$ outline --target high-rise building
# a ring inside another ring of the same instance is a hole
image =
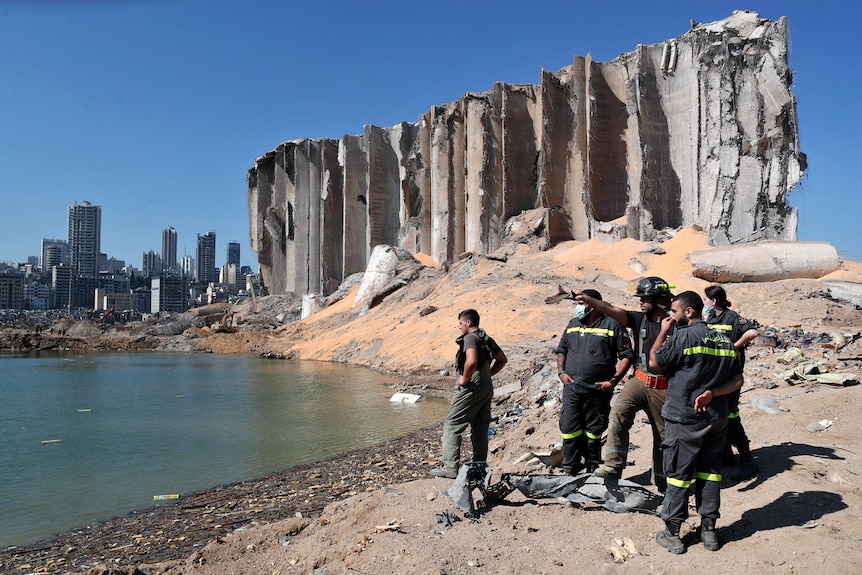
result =
[[[195,281],[203,283],[218,282],[218,273],[216,265],[216,235],[214,231],[211,231],[202,236],[198,233],[197,237],[196,262],[196,268]]]
[[[237,292],[239,284],[239,266],[231,263],[225,263],[220,270],[220,274],[219,283],[227,285],[231,295],[235,295]]]
[[[69,261],[73,274],[84,277],[95,277],[99,271],[101,228],[101,206],[95,206],[86,201],[82,203],[70,205],[68,211],[68,231]]]
[[[108,257],[107,261],[103,271],[111,272],[112,273],[116,273],[124,271],[126,264],[124,260],[116,259],[118,258]]]
[[[150,309],[151,313],[168,312],[181,313],[187,311],[187,301],[189,296],[188,283],[187,278],[179,274],[173,274],[164,272],[156,276],[151,279],[151,305]]]
[[[142,253],[142,277],[158,277],[162,268],[161,259],[158,253],[152,250]]]
[[[53,267],[62,264],[68,264],[68,258],[69,252],[67,240],[49,239],[43,239],[42,243],[40,267],[44,273],[50,273]]]
[[[240,267],[240,242],[232,241],[227,244],[227,264],[235,264],[238,270]]]
[[[70,267],[65,265],[60,265],[52,267],[52,284],[54,299],[52,308],[59,309],[71,309],[73,300],[72,287],[72,271]]]
[[[177,232],[175,228],[170,227],[162,231],[162,248],[161,255],[162,269],[169,271],[177,271]]]
[[[184,255],[182,259],[181,266],[181,273],[187,277],[191,279],[194,275],[195,269],[195,261],[193,257],[189,255]]]
[[[25,274],[8,270],[0,275],[0,309],[23,309],[24,305],[24,296]]]
[[[52,294],[52,288],[47,285],[35,283],[24,284],[24,305],[25,309],[36,310],[50,310]]]

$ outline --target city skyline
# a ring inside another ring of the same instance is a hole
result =
[[[213,230],[203,235],[197,234],[196,260],[184,255],[181,270],[176,259],[177,230],[172,226],[162,230],[161,253],[152,250],[142,253],[141,268],[101,252],[102,206],[85,201],[68,205],[67,240],[44,238],[41,243],[41,257],[29,255],[25,267],[3,265],[0,277],[0,308],[7,309],[83,311],[122,309],[129,313],[183,312],[190,306],[205,303],[226,302],[243,295],[250,269],[240,267],[241,245],[231,240],[226,247],[226,264],[216,266],[216,234]],[[194,275],[190,273],[195,261]]]
[[[117,260],[121,260],[137,269],[142,269],[142,257],[146,257],[149,252],[156,252],[161,258],[164,266],[163,255],[166,247],[171,246],[170,242],[166,243],[165,232],[172,229],[175,233],[173,239],[173,247],[176,261],[173,268],[167,269],[178,269],[180,265],[180,257],[190,256],[195,258],[196,242],[191,251],[184,247],[183,254],[178,250],[180,233],[175,226],[166,226],[161,230],[158,242],[161,247],[157,249],[152,248],[143,250],[132,258],[122,257],[118,254],[112,253],[110,249],[100,243],[100,253]],[[46,257],[46,249],[58,241],[65,242],[67,253],[69,250],[69,226],[61,238],[57,233],[52,236],[46,235],[40,239],[40,248],[29,254],[21,261],[0,261],[15,265],[27,263],[27,257],[38,257],[40,267],[44,265],[43,261]],[[88,206],[99,209],[100,213],[99,224],[101,228],[101,215],[104,211],[102,205],[95,205],[90,202],[84,201],[78,203],[74,203],[67,206],[67,210],[75,206]],[[224,263],[230,263],[228,259],[231,244],[243,244],[232,239],[224,243]],[[219,265],[218,255],[221,251],[216,243],[214,250],[215,261]],[[212,233],[217,235],[217,230],[209,230],[203,234],[197,233],[195,237]],[[68,216],[67,221],[71,222],[73,216],[67,211]],[[239,267],[245,266],[254,267],[240,262]],[[242,257],[242,250],[240,249],[238,254]]]
[[[40,253],[40,240],[63,235],[66,206],[84,200],[103,207],[102,252],[135,264],[147,250],[160,250],[160,231],[171,224],[179,231],[178,255],[194,253],[196,235],[215,230],[220,238],[241,242],[245,266],[257,267],[250,240],[247,173],[257,159],[287,140],[363,134],[364,125],[387,127],[416,120],[434,106],[444,106],[468,93],[490,91],[495,83],[537,84],[544,70],[559,71],[580,55],[607,62],[644,44],[655,44],[685,34],[693,21],[712,22],[729,17],[740,4],[726,0],[697,4],[673,0],[655,5],[640,3],[563,3],[542,1],[529,7],[507,0],[488,6],[478,2],[397,3],[383,0],[370,6],[346,2],[285,4],[253,0],[240,4],[223,0],[171,2],[11,2],[0,12],[0,61],[5,77],[0,96],[0,190],[8,217],[0,229],[0,261],[19,264]],[[797,100],[800,146],[809,163],[801,185],[789,194],[790,204],[799,210],[798,239],[830,242],[843,257],[862,261],[862,232],[854,220],[859,188],[852,169],[857,157],[853,136],[862,129],[862,117],[848,113],[862,80],[855,72],[857,49],[852,35],[834,33],[835,10],[811,2],[759,0],[754,7],[764,19],[788,18],[793,92]],[[862,13],[862,4],[841,4],[841,20],[855,21]],[[424,25],[431,13],[458,13],[443,26]],[[188,26],[206,12],[207,26]],[[365,35],[368,30],[393,30],[401,33]],[[284,66],[285,33],[291,38]]]

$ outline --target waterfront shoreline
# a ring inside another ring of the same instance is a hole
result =
[[[305,518],[317,518],[328,503],[367,491],[426,477],[428,468],[439,462],[441,423],[382,443],[337,455],[331,458],[298,466],[261,478],[219,486],[180,498],[175,502],[143,509],[59,534],[51,538],[29,544],[11,547],[0,551],[0,572],[30,572],[81,571],[99,564],[136,565],[183,559],[212,542],[243,526],[268,523],[300,515]]]

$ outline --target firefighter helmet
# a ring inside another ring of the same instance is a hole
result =
[[[659,277],[651,276],[640,279],[635,295],[637,297],[658,296],[662,296],[670,298],[674,297],[670,290],[675,285],[669,285],[666,281]]]

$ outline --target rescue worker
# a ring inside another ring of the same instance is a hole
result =
[[[625,383],[611,409],[607,434],[604,464],[596,468],[595,475],[607,479],[619,479],[627,462],[631,429],[638,411],[644,411],[650,423],[653,437],[652,458],[653,480],[659,491],[664,492],[666,483],[662,464],[661,443],[664,437],[664,421],[660,415],[664,404],[667,385],[666,375],[650,372],[648,368],[648,353],[661,329],[661,320],[667,316],[673,295],[669,284],[661,278],[653,276],[641,279],[634,295],[640,300],[640,311],[628,311],[591,297],[583,292],[575,292],[575,301],[593,307],[597,312],[611,317],[622,325],[631,329],[634,336],[634,374]]]
[[[462,334],[456,339],[458,350],[456,358],[457,383],[449,410],[443,426],[442,448],[443,466],[431,470],[431,476],[456,479],[460,465],[460,450],[463,432],[470,426],[474,462],[486,462],[488,449],[488,434],[491,418],[491,402],[493,395],[492,376],[497,374],[507,364],[507,357],[492,338],[479,326],[480,318],[477,310],[467,309],[458,314],[458,328]]]
[[[696,292],[686,291],[676,296],[671,303],[671,315],[662,321],[661,330],[650,351],[649,367],[654,370],[664,370],[668,376],[668,389],[662,413],[665,420],[665,438],[662,444],[667,485],[661,513],[666,528],[656,533],[656,541],[675,555],[687,550],[679,535],[681,526],[688,516],[689,489],[694,482],[696,510],[701,516],[700,536],[706,550],[717,551],[720,546],[715,526],[719,514],[721,472],[726,442],[728,406],[725,396],[742,386],[741,366],[737,360],[733,342],[721,332],[710,329],[702,319],[703,300]],[[676,328],[672,336],[667,337],[674,323]]]
[[[712,284],[705,289],[705,305],[703,315],[708,326],[721,332],[728,336],[734,344],[740,364],[744,367],[745,356],[744,351],[745,347],[758,336],[757,322],[740,317],[738,313],[730,309],[731,304],[723,287]],[[738,390],[726,397],[729,409],[727,438],[728,442],[726,459],[733,462],[732,447],[736,447],[741,461],[734,468],[730,476],[733,481],[742,481],[756,476],[759,471],[750,450],[750,443],[740,418],[739,402],[741,390]]]
[[[563,455],[562,468],[568,475],[578,475],[585,467],[588,472],[594,471],[601,462],[601,435],[607,428],[610,403],[614,388],[627,371],[634,356],[627,332],[616,320],[580,302],[576,307],[576,317],[569,322],[556,349],[559,378],[563,384],[562,407],[559,424],[563,439]],[[582,291],[594,301],[601,301],[601,296],[597,290],[589,289]]]

